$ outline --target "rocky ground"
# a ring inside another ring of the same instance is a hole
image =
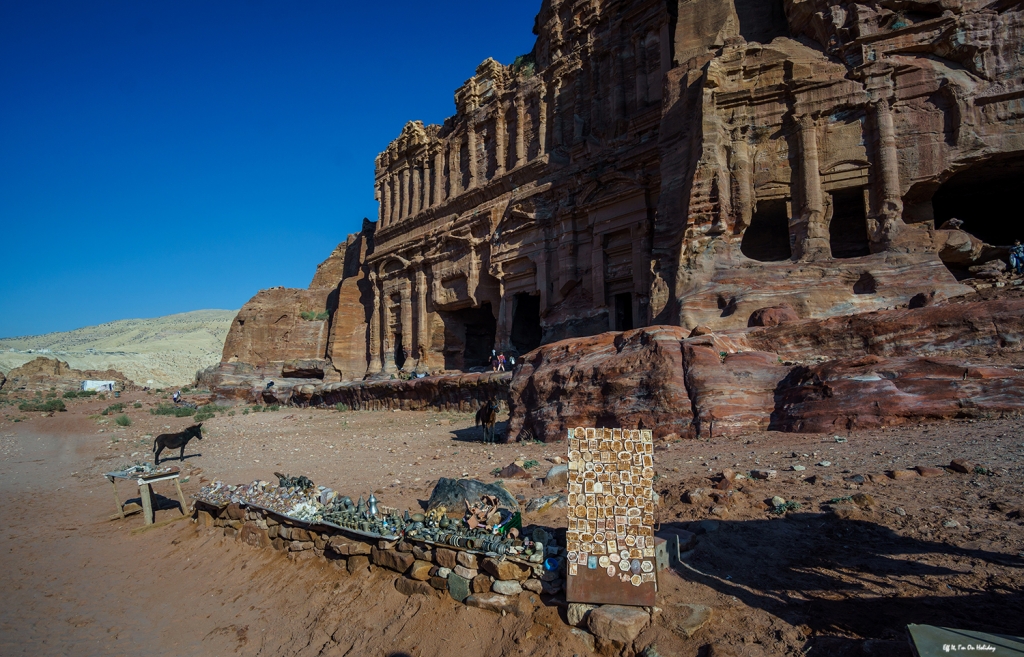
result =
[[[1024,431],[1019,416],[993,420],[960,421],[838,435],[762,433],[727,439],[676,441],[659,446],[656,457],[660,526],[686,528],[697,537],[677,571],[662,573],[656,619],[634,645],[661,655],[910,655],[903,634],[907,623],[925,623],[1020,635],[1024,632]],[[319,559],[296,564],[271,550],[255,550],[186,520],[136,534],[141,518],[110,521],[114,502],[103,472],[149,456],[152,434],[184,428],[192,420],[149,414],[161,397],[134,392],[120,398],[132,425],[123,428],[100,412],[115,400],[70,400],[65,414],[19,413],[9,397],[0,408],[0,489],[5,503],[3,597],[0,607],[0,653],[16,655],[82,654],[503,655],[581,655],[590,652],[592,636],[568,625],[565,605],[523,593],[520,615],[503,616],[445,600],[402,596],[384,571],[351,575]],[[213,478],[234,482],[271,478],[273,471],[301,474],[354,496],[374,491],[384,504],[417,508],[440,476],[467,476],[493,481],[492,471],[516,460],[538,462],[527,479],[504,482],[524,502],[559,492],[538,481],[554,460],[565,457],[561,444],[483,445],[469,415],[422,412],[348,412],[290,409],[258,413],[239,408],[204,422],[205,440],[190,444],[183,464],[185,496]],[[712,607],[712,618],[696,631],[686,622],[687,603]],[[562,528],[563,509],[525,514],[528,522]],[[158,511],[157,522],[180,517],[176,508]]]

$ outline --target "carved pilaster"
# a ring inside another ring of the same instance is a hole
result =
[[[830,251],[828,227],[825,222],[825,209],[821,184],[816,125],[812,117],[807,114],[797,118],[800,150],[800,186],[802,205],[794,227],[795,255],[797,259],[810,260],[830,257]]]

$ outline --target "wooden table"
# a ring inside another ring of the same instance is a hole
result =
[[[131,471],[123,471],[107,473],[103,475],[112,483],[118,517],[124,519],[125,515],[116,484],[116,479],[133,480],[137,483],[142,503],[145,522],[146,526],[154,523],[155,519],[152,498],[152,484],[164,481],[173,481],[181,506],[182,515],[186,514],[186,503],[179,483],[180,469],[174,466],[167,468],[161,468],[150,474]]]

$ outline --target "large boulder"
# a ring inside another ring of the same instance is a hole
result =
[[[482,496],[487,495],[496,497],[500,505],[510,510],[515,511],[519,510],[519,504],[511,494],[501,486],[483,483],[477,480],[441,478],[435,486],[428,501],[427,510],[431,510],[442,507],[453,513],[465,513],[467,503],[472,506],[482,503]]]
[[[627,645],[631,644],[647,626],[650,621],[650,614],[641,608],[615,605],[604,605],[590,612],[587,622],[589,630],[597,637]]]

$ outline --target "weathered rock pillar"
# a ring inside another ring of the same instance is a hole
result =
[[[367,375],[379,373],[382,369],[381,354],[381,315],[380,308],[381,298],[377,273],[371,270],[369,277],[371,287],[373,292],[372,311],[369,327],[369,362]]]
[[[423,161],[422,179],[423,177],[422,209],[429,209],[432,205],[432,184],[433,180],[431,166],[431,159],[429,155]]]
[[[526,153],[525,146],[525,99],[521,96],[517,96],[515,100],[515,105],[517,114],[515,151],[516,167],[522,166],[525,162]]]
[[[506,137],[505,114],[505,108],[500,100],[496,103],[495,126],[495,152],[496,162],[495,177],[505,174],[506,156],[506,149],[505,145]]]
[[[878,135],[878,164],[881,180],[881,202],[878,214],[878,223],[872,235],[872,241],[883,249],[889,245],[896,234],[902,221],[903,204],[901,199],[898,165],[898,157],[893,120],[888,100],[880,99],[875,104],[875,119]]]
[[[429,372],[429,319],[427,315],[427,278],[425,270],[427,264],[421,263],[416,270],[416,309],[417,319],[416,323],[417,329],[416,344],[417,361],[416,373]]]
[[[736,129],[733,134],[731,154],[731,166],[736,185],[737,211],[735,232],[740,232],[746,229],[751,223],[753,211],[752,192],[752,180],[749,145],[741,129]]]
[[[461,141],[460,137],[456,136],[451,139],[449,146],[450,195],[450,198],[456,198],[462,191],[462,180],[460,155],[461,147]]]
[[[805,115],[798,119],[800,154],[800,189],[802,200],[801,210],[792,229],[794,234],[794,257],[803,260],[812,260],[831,257],[828,228],[825,224],[825,212],[821,182],[817,145],[816,124],[811,116]]]
[[[379,211],[379,224],[381,228],[386,226],[390,211],[390,191],[387,179],[382,177],[378,187],[379,193],[378,197],[380,202]]]

